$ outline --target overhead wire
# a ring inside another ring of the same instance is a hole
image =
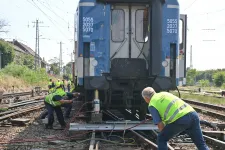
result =
[[[194,0],[184,11],[185,11],[193,6],[193,4],[198,0]]]
[[[59,18],[66,24],[68,24],[68,22],[63,18],[56,13],[54,11],[49,4],[48,7],[44,4],[46,2],[44,2],[37,0],[37,2],[38,2],[43,6],[54,14]],[[48,3],[46,3],[46,4],[47,4]]]
[[[67,37],[68,36],[64,34],[60,29],[61,28],[58,28],[56,24],[53,22],[52,18],[45,13],[33,0],[32,1],[31,3],[29,0],[26,1],[28,2],[35,7],[44,14],[47,18],[56,28],[66,39],[70,39]],[[32,2],[33,2],[33,3],[32,4]]]
[[[60,8],[56,5],[55,4],[55,3],[50,4],[52,5],[49,4],[49,0],[44,2],[48,3],[46,4],[49,6],[53,6],[62,12],[68,14],[74,15],[74,12],[72,12],[66,11]]]

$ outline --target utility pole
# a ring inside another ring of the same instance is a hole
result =
[[[190,47],[190,69],[194,69],[193,68],[192,55],[192,44]]]
[[[39,43],[38,45],[39,41],[38,43],[39,39],[39,33],[38,35],[39,31],[39,22],[40,21],[36,20],[36,32],[35,45],[35,59],[34,57],[35,65],[35,71],[37,68],[37,55],[38,47]]]
[[[62,72],[62,42],[60,42],[60,50],[59,63],[60,75]]]
[[[40,22],[37,18],[35,22],[31,22],[34,23],[34,27],[36,27],[36,31],[35,46],[35,58],[34,59],[35,63],[34,61],[35,65],[35,70],[37,69],[37,65],[39,68],[41,66],[40,63],[40,46],[39,41],[40,37],[39,30],[40,27],[50,27],[48,26],[39,26],[40,23],[44,23],[42,22]],[[28,26],[29,28],[29,25]]]

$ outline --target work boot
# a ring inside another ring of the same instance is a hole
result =
[[[64,130],[66,127],[66,125],[62,125],[59,127],[60,126],[54,127],[54,130]]]
[[[65,116],[66,119],[70,119],[72,117],[68,116]]]
[[[46,124],[45,127],[45,129],[53,129],[53,126],[51,125]]]

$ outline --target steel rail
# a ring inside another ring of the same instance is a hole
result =
[[[3,94],[2,96],[3,100],[4,98],[8,98],[17,96],[21,96],[32,95],[32,91],[27,91],[29,92],[25,92],[11,93]],[[40,93],[45,92],[47,92],[47,90],[41,90]]]
[[[208,103],[205,103],[197,101],[186,99],[181,99],[190,104],[192,104],[196,105],[210,108],[218,110],[223,110],[225,113],[225,107],[223,106],[216,105]]]
[[[44,101],[42,100],[37,100],[39,101],[33,100],[29,101],[28,101],[21,103],[22,102],[18,103],[15,103],[12,105],[8,107],[10,109],[22,106],[30,104],[39,103]]]
[[[44,104],[36,106],[34,106],[24,109],[19,110],[13,113],[0,117],[0,121],[3,121],[15,116],[26,113],[32,111],[40,109],[44,107]]]
[[[218,147],[223,149],[224,150],[225,148],[225,142],[221,141],[211,137],[204,135],[203,136],[206,141],[206,142],[210,143],[214,146],[218,146]]]

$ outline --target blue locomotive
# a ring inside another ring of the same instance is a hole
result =
[[[86,101],[93,100],[96,89],[98,92],[98,96],[101,102],[101,108],[106,109],[118,109],[120,110],[129,109],[134,112],[141,112],[145,103],[142,99],[141,94],[142,89],[148,86],[152,86],[156,91],[169,90],[175,89],[179,83],[185,82],[186,58],[185,60],[186,50],[186,27],[187,16],[179,14],[179,5],[178,0],[89,0],[80,0],[78,6],[75,16],[76,23],[75,40],[75,74],[77,78],[78,87],[82,87]],[[139,113],[139,116],[144,116]]]

